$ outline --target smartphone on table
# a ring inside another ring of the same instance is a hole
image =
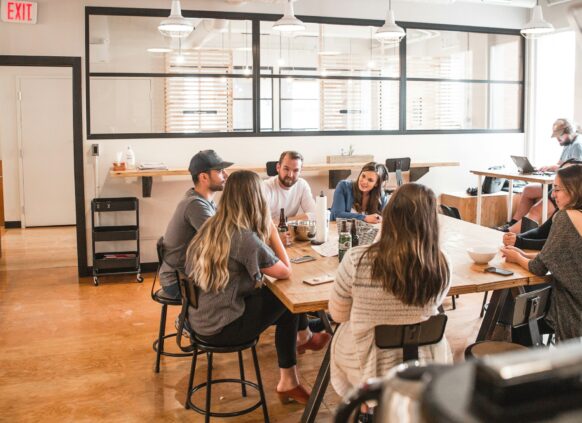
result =
[[[514,272],[509,270],[499,268],[495,267],[488,267],[484,269],[484,271],[489,273],[493,273],[504,276],[509,276],[514,274]]]

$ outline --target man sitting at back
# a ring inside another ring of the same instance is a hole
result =
[[[192,157],[189,168],[193,180],[194,186],[187,191],[185,196],[178,205],[169,223],[164,238],[163,247],[163,260],[160,270],[160,283],[167,297],[174,298],[180,298],[180,291],[178,282],[174,271],[184,269],[186,251],[190,242],[207,219],[215,214],[216,208],[213,198],[216,192],[223,190],[228,175],[225,169],[233,164],[222,160],[214,150],[203,150]]]
[[[285,215],[291,219],[298,219],[305,218],[306,213],[315,213],[315,203],[308,183],[303,179],[299,177],[301,172],[303,161],[303,156],[299,153],[295,151],[284,151],[281,155],[276,167],[278,175],[272,177],[265,181],[265,191],[272,217],[275,221],[279,218],[281,208],[285,209]],[[299,215],[300,208],[304,214]]]

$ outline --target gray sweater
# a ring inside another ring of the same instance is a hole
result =
[[[574,226],[566,211],[559,211],[554,217],[549,236],[542,250],[534,259],[529,262],[529,271],[541,276],[550,271],[553,284],[550,300],[550,305],[546,320],[555,331],[558,339],[563,340],[582,336],[582,237]]]

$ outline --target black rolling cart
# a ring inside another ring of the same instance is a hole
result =
[[[96,198],[91,201],[92,240],[93,262],[93,279],[95,287],[99,284],[98,277],[102,275],[123,274],[136,274],[137,281],[141,283],[143,279],[141,275],[140,259],[139,226],[139,206],[138,199],[134,197],[124,197],[120,198]],[[96,220],[95,218],[97,213],[111,213],[114,212],[134,212],[135,216],[135,225],[124,225],[110,226],[96,225]],[[113,242],[116,241],[135,241],[135,250],[131,251],[116,251],[98,252],[96,247],[98,242]]]

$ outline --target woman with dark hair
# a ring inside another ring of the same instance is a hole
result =
[[[198,232],[188,248],[185,268],[190,280],[198,289],[198,308],[190,307],[188,311],[189,324],[199,337],[217,346],[237,345],[255,339],[271,325],[276,325],[275,340],[280,376],[276,391],[281,401],[285,403],[291,400],[305,404],[310,393],[300,384],[296,366],[296,354],[307,349],[315,350],[323,348],[330,338],[330,334],[312,334],[307,327],[306,316],[291,313],[270,290],[262,285],[263,274],[280,279],[287,278],[291,272],[290,261],[272,221],[259,176],[255,172],[241,170],[231,174],[227,182],[215,215],[208,219]]]
[[[550,298],[550,306],[544,321],[555,331],[558,341],[582,336],[582,165],[572,165],[558,170],[554,183],[553,196],[560,210],[554,216],[549,236],[543,248],[539,254],[526,253],[518,248],[511,246],[507,246],[501,249],[507,261],[516,263],[533,273],[541,276],[551,272],[552,291]]]
[[[381,235],[377,241],[368,246],[354,247],[347,252],[339,266],[329,302],[329,310],[335,322],[341,323],[332,341],[331,360],[331,381],[337,393],[343,396],[352,388],[368,378],[380,376],[402,361],[402,349],[383,350],[376,347],[374,341],[374,326],[386,324],[397,325],[418,323],[436,315],[450,284],[451,267],[439,246],[439,228],[437,214],[437,200],[432,190],[420,184],[410,183],[400,187],[395,191],[383,212]],[[419,358],[451,363],[451,353],[445,338],[440,343],[419,348]]]
[[[378,223],[382,221],[381,213],[387,203],[387,198],[382,189],[383,182],[387,180],[388,174],[386,167],[375,162],[370,162],[363,166],[356,181],[346,180],[340,181],[336,187],[331,208],[331,220],[335,220],[338,218],[355,219],[362,220],[368,223]]]

